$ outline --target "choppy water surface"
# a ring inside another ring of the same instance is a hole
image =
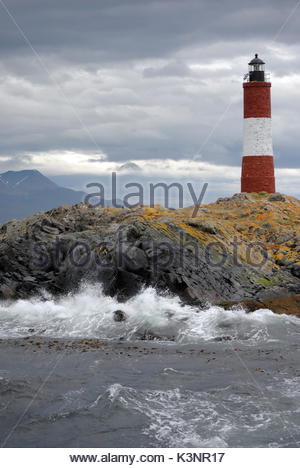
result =
[[[182,305],[177,297],[157,294],[151,287],[124,304],[119,304],[112,298],[104,296],[98,286],[82,286],[77,294],[58,299],[47,297],[0,304],[0,441],[7,446],[108,447],[300,447],[300,319],[292,316],[278,315],[262,309],[250,314],[241,309],[227,311],[219,307],[208,307],[204,310]],[[122,309],[128,318],[123,322],[115,322],[112,315],[116,309]]]

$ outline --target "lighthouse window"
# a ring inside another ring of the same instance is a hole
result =
[[[249,71],[264,71],[265,69],[265,68],[264,64],[254,64],[249,66]]]

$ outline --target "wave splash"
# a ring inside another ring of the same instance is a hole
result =
[[[269,394],[262,395],[259,389],[250,384],[236,383],[224,388],[218,388],[207,391],[195,391],[179,388],[173,388],[166,390],[139,390],[116,383],[108,388],[95,403],[97,405],[101,402],[107,404],[111,413],[118,412],[125,410],[132,414],[139,414],[145,417],[146,424],[142,430],[143,434],[151,439],[154,446],[179,447],[219,447],[242,446],[278,446],[276,439],[284,446],[286,437],[298,433],[298,425],[290,417],[290,405],[294,405],[291,396],[286,400],[290,403],[278,412],[274,409],[279,395],[282,399],[281,389],[274,386]],[[246,439],[240,438],[240,434],[247,434]],[[264,440],[266,434],[271,435],[268,440]],[[291,381],[287,380],[286,385],[290,387]],[[296,398],[299,399],[299,386]],[[288,427],[284,425],[289,420]]]
[[[260,309],[252,313],[248,313],[242,309],[229,310],[216,306],[210,306],[203,310],[189,305],[183,305],[178,297],[167,294],[159,294],[154,288],[146,288],[135,297],[121,304],[114,298],[104,295],[99,285],[83,285],[77,293],[67,295],[58,299],[48,295],[42,298],[36,298],[29,300],[19,300],[12,303],[0,303],[0,338],[13,338],[29,336],[34,334],[54,338],[75,338],[79,337],[109,340],[123,339],[127,340],[156,339],[181,343],[200,343],[204,341],[244,341],[250,344],[253,343],[284,339],[293,335],[300,336],[300,319],[292,316],[274,314],[270,310]],[[121,309],[125,314],[126,320],[122,322],[115,322],[114,317],[114,311]]]

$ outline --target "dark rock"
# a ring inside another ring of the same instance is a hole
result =
[[[283,257],[281,258],[276,260],[276,264],[280,266],[285,266],[289,264],[287,263],[289,263],[285,257]]]
[[[117,310],[113,312],[113,320],[116,322],[122,322],[126,320],[127,318],[127,316],[125,312],[121,310]]]
[[[291,271],[291,272],[295,277],[300,278],[300,264],[296,264],[292,266]]]
[[[221,337],[217,337],[213,340],[217,342],[227,341],[231,341],[232,339],[232,337],[230,336],[219,336]]]
[[[285,202],[285,198],[282,194],[278,193],[274,193],[269,196],[268,201],[273,202]]]
[[[145,330],[145,331],[141,333],[137,333],[137,336],[136,336],[139,340],[146,341],[166,341],[164,340],[170,341],[174,341],[176,337],[172,336],[162,336],[155,333],[150,330]]]
[[[56,294],[64,294],[76,290],[82,280],[101,284],[105,294],[115,296],[121,302],[136,294],[145,286],[152,286],[163,292],[167,291],[180,296],[182,302],[202,307],[209,301],[213,303],[220,301],[262,300],[265,294],[299,293],[299,277],[296,255],[293,265],[275,269],[275,259],[262,267],[255,267],[244,260],[237,266],[233,250],[232,226],[236,226],[239,218],[224,222],[224,210],[230,209],[230,203],[235,202],[235,211],[240,204],[251,203],[251,209],[256,206],[249,195],[230,197],[225,207],[214,205],[220,213],[215,225],[214,220],[190,219],[180,212],[168,213],[168,220],[165,211],[154,216],[141,208],[133,210],[90,208],[83,204],[65,209],[60,208],[47,213],[40,213],[24,220],[12,221],[0,229],[0,297],[24,298],[46,291]],[[243,222],[243,237],[234,231],[238,242],[249,235],[249,242],[260,240],[259,236],[266,236],[266,231],[260,228],[259,235],[254,230],[258,227],[249,216]],[[281,226],[275,227],[275,233],[269,234],[270,242],[276,244],[276,236],[291,236],[290,242],[296,243],[298,230],[285,224],[283,231]],[[209,259],[206,251],[209,242]],[[211,233],[215,236],[212,244]],[[222,245],[226,251],[222,255]],[[287,203],[283,209],[289,209]]]
[[[199,230],[200,228],[203,232],[211,234],[216,235],[218,232],[215,226],[211,223],[207,222],[208,223],[199,223],[198,226]]]
[[[217,230],[214,225],[210,222],[200,222],[196,220],[191,220],[186,223],[189,225],[189,226],[197,228],[204,232],[211,234],[217,234]]]
[[[220,198],[215,202],[218,204],[224,204],[235,202],[241,202],[239,201],[246,202],[251,202],[251,201],[248,194],[246,193],[238,193],[236,194],[235,194],[231,197]]]
[[[141,249],[132,245],[123,243],[117,250],[117,259],[119,267],[131,272],[135,272],[144,271],[148,266],[148,260],[145,252]]]

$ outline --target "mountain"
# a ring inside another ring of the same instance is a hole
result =
[[[8,171],[4,173],[0,174],[0,191],[3,193],[22,193],[30,191],[42,190],[47,189],[56,189],[57,185],[49,179],[36,170],[24,170],[20,171]]]
[[[43,211],[52,209],[62,205],[72,205],[84,201],[85,192],[77,191],[59,186],[46,177],[37,170],[24,170],[20,171],[8,171],[0,174],[0,224],[10,219],[19,218],[31,215],[39,211]]]
[[[119,167],[118,170],[120,172],[137,172],[142,170],[142,168],[134,162],[128,161]]]

